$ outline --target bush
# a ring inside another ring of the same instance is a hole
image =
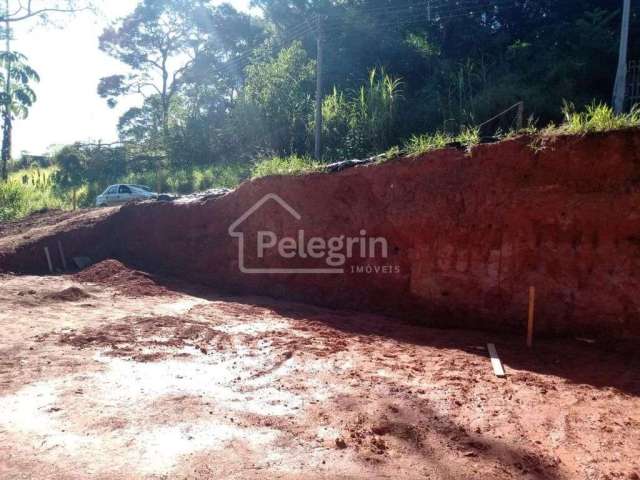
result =
[[[321,164],[307,157],[294,155],[287,157],[278,157],[276,156],[262,160],[256,163],[251,170],[251,178],[254,179],[263,177],[277,175],[295,175],[313,172],[318,170]]]
[[[12,220],[18,218],[27,214],[26,201],[26,188],[14,181],[10,181],[8,182],[0,183],[0,221]]]

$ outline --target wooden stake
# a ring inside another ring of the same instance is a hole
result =
[[[44,247],[44,250],[48,265],[50,273],[53,273],[53,267],[51,258],[50,253],[48,247]]]
[[[529,303],[528,318],[527,341],[527,347],[532,348],[534,325],[535,300],[535,287],[531,286],[529,289]]]
[[[67,271],[67,264],[63,249],[62,244],[60,240],[58,240],[58,247],[61,258],[62,263],[64,271]]]
[[[495,375],[500,378],[504,378],[506,376],[501,362],[499,358],[494,344],[490,343],[487,346],[492,365]]]

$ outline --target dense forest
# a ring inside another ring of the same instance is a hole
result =
[[[317,71],[321,71],[321,141],[319,162],[366,157],[418,141],[421,134],[458,135],[501,135],[523,126],[517,124],[517,108],[489,123],[484,122],[517,103],[524,101],[524,128],[562,121],[562,107],[581,110],[595,103],[610,103],[618,57],[621,4],[618,0],[253,0],[255,15],[243,13],[226,4],[216,6],[204,0],[141,0],[134,12],[110,26],[100,36],[100,49],[130,68],[101,79],[96,92],[112,107],[126,95],[138,95],[140,103],[119,118],[120,142],[110,145],[70,144],[57,154],[58,172],[49,179],[63,193],[83,187],[78,203],[88,205],[110,182],[127,181],[183,192],[218,186],[231,186],[248,177],[259,161],[288,158],[287,162],[311,163],[315,145]],[[637,12],[633,12],[630,38],[639,38],[640,23]],[[639,58],[638,42],[630,42],[629,58]]]

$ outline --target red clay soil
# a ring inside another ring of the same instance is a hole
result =
[[[113,249],[110,241],[114,227],[111,223],[119,207],[60,213],[56,211],[34,215],[16,222],[0,223],[0,272],[35,273],[49,273],[48,264],[44,250],[45,246],[49,250],[54,272],[62,271],[64,263],[59,252],[61,244],[68,269],[73,267],[73,257],[89,255],[95,262],[109,257]]]
[[[338,173],[266,178],[244,184],[229,195],[213,201],[183,205],[139,205],[121,210],[117,256],[153,271],[164,271],[189,280],[240,293],[257,293],[340,308],[402,314],[429,325],[523,331],[526,320],[529,286],[536,286],[536,333],[587,335],[640,336],[640,129],[579,137],[534,138],[526,137],[474,148],[471,152],[449,149]],[[244,235],[243,254],[246,268],[328,268],[323,259],[304,258],[284,259],[272,248],[260,259],[257,253],[257,231],[273,231],[280,238],[298,238],[302,229],[306,238],[358,237],[363,229],[369,238],[383,237],[389,242],[388,258],[350,258],[344,266],[344,275],[248,274],[240,272],[239,238],[230,236],[228,229],[256,203],[274,193],[300,214],[300,221],[278,203],[270,199],[239,226],[235,233]]]
[[[76,212],[70,212],[53,209],[51,210],[47,209],[42,211],[36,212],[22,219],[14,221],[0,222],[0,238],[17,234],[24,232],[30,229],[35,228],[54,225],[77,214]]]
[[[243,294],[260,294],[332,307],[381,312],[413,319],[426,325],[522,331],[526,320],[529,286],[536,286],[536,334],[640,336],[640,133],[639,129],[584,136],[522,137],[491,145],[481,145],[469,151],[445,149],[414,158],[406,158],[330,174],[266,178],[244,184],[225,197],[204,201],[131,205],[39,236],[34,240],[0,241],[0,271],[47,272],[42,247],[54,248],[58,238],[73,254],[90,256],[94,261],[115,258],[149,272],[163,273],[218,289]],[[259,231],[272,231],[280,238],[298,238],[301,229],[305,238],[358,237],[364,229],[367,237],[388,240],[388,258],[349,258],[342,274],[242,274],[239,255],[241,235],[245,268],[327,268],[326,259],[302,258],[285,259],[272,248],[260,259],[255,245]],[[231,237],[229,227],[264,198],[268,201],[245,220]],[[275,200],[274,193],[300,215],[300,221]]]
[[[78,282],[88,282],[112,287],[120,290],[125,295],[132,297],[166,295],[171,295],[167,288],[157,283],[152,276],[146,273],[127,267],[117,260],[109,259],[93,265],[73,276]]]
[[[75,283],[71,277],[1,277],[0,283],[0,445],[0,479],[37,478],[41,480],[215,479],[377,479],[394,478],[447,480],[506,479],[557,480],[635,480],[640,472],[637,450],[640,440],[640,356],[636,346],[541,339],[530,352],[519,337],[468,331],[419,328],[396,318],[325,309],[255,297],[239,298],[174,293],[173,298],[118,296],[112,287]],[[46,293],[71,289],[85,290],[92,298],[58,303],[39,301]],[[505,380],[494,377],[485,343],[495,343],[508,375]],[[24,291],[33,291],[32,300],[25,303]],[[117,290],[127,292],[132,285],[121,284]]]

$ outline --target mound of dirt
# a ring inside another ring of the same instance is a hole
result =
[[[87,299],[92,296],[80,288],[76,287],[71,287],[58,292],[53,292],[46,295],[45,294],[45,298],[51,300],[72,302]]]
[[[170,291],[165,287],[157,283],[151,275],[145,273],[128,267],[116,260],[110,259],[94,265],[74,275],[74,277],[77,281],[98,284],[112,287],[118,289],[123,294],[130,297],[143,297],[148,296],[171,295]]]

